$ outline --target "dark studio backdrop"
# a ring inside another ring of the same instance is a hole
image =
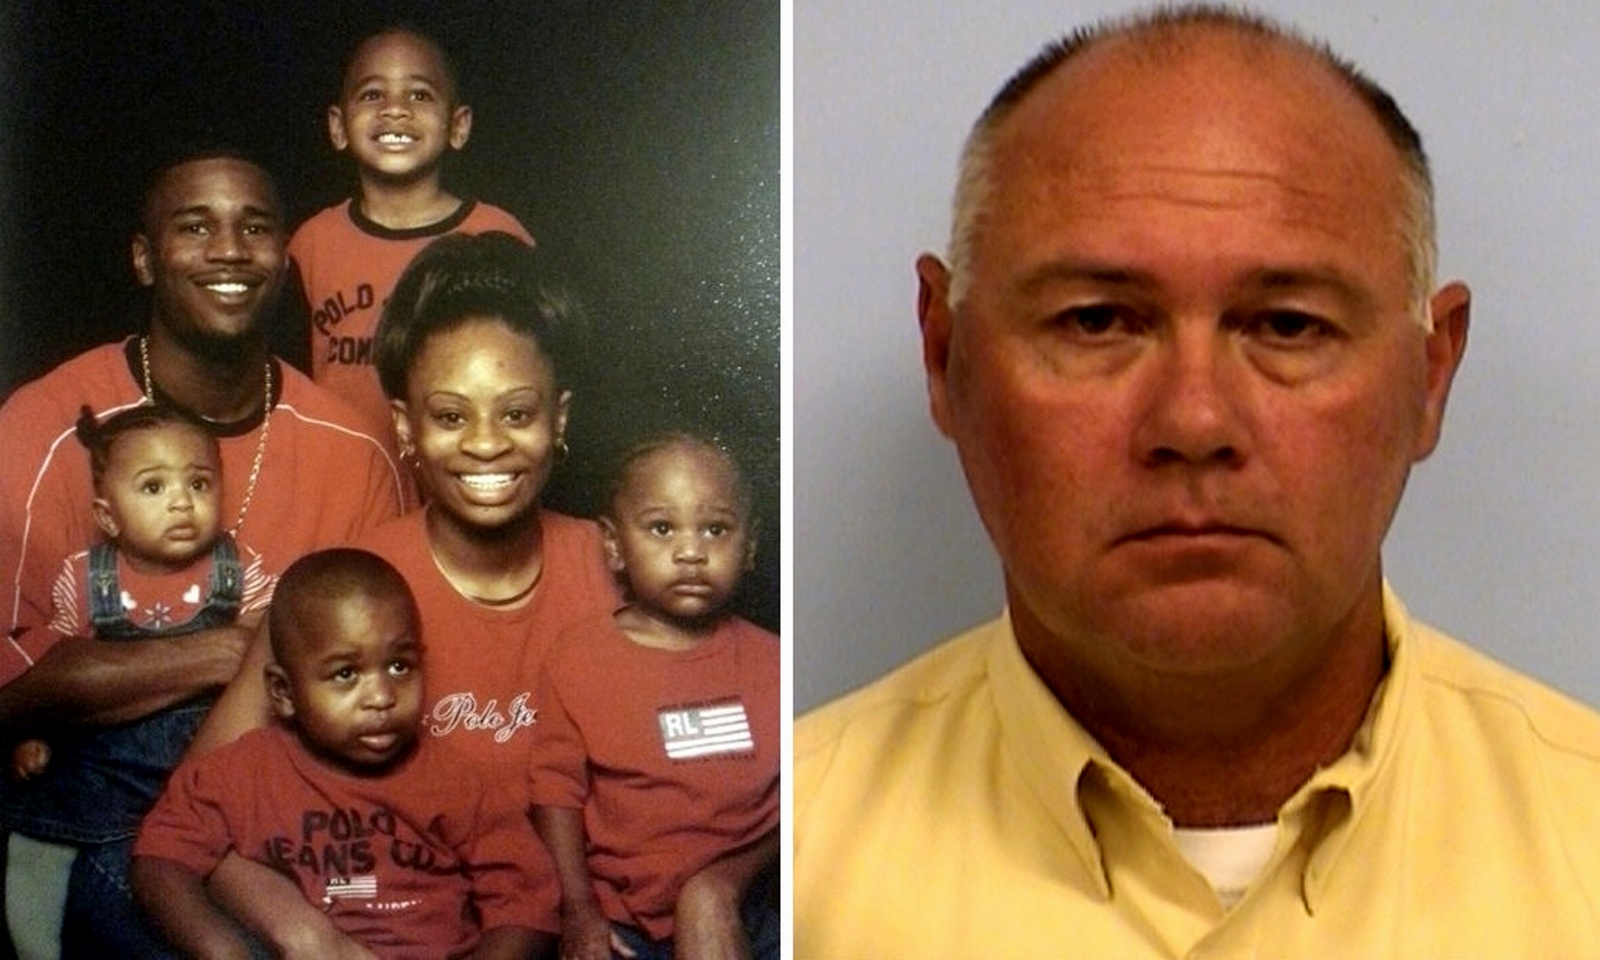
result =
[[[614,456],[644,433],[678,425],[718,437],[737,454],[753,486],[761,532],[757,563],[737,602],[740,612],[774,630],[778,624],[779,340],[779,5],[775,0],[729,3],[665,0],[612,4],[534,0],[430,3],[294,1],[269,3],[163,0],[83,3],[10,0],[0,8],[0,347],[0,396],[85,348],[143,329],[149,307],[131,274],[128,246],[143,177],[175,141],[227,140],[264,161],[278,181],[291,226],[356,189],[349,161],[327,143],[324,118],[346,55],[360,36],[399,21],[432,34],[452,54],[475,118],[470,144],[446,160],[445,183],[453,192],[501,205],[519,218],[569,278],[590,316],[589,350],[575,374],[577,388],[568,438],[574,453],[558,470],[546,499],[555,508],[591,517]]]

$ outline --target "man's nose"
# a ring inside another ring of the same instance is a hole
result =
[[[206,249],[207,256],[212,260],[225,261],[241,261],[249,259],[249,246],[242,227],[224,226],[214,232]]]
[[[1245,454],[1246,431],[1241,409],[1242,362],[1228,333],[1213,326],[1196,329],[1179,329],[1156,348],[1143,390],[1143,399],[1137,422],[1135,442],[1139,459],[1154,467],[1173,462],[1196,464],[1236,464]]]

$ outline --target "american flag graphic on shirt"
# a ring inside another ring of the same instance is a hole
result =
[[[324,904],[330,904],[337,899],[361,899],[366,900],[375,899],[377,895],[377,877],[372,874],[345,877],[333,877],[328,879],[323,900]]]
[[[667,756],[674,760],[695,759],[724,754],[751,752],[754,748],[749,721],[742,701],[736,700],[716,704],[671,708],[658,711],[658,722]]]

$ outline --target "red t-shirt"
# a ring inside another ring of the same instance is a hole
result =
[[[671,937],[678,894],[684,882],[715,859],[754,841],[776,826],[779,816],[781,673],[778,637],[731,615],[694,649],[679,651],[646,647],[629,640],[609,615],[589,620],[564,633],[547,657],[530,771],[533,801],[539,805],[583,808],[588,844],[588,864],[601,905],[609,919],[641,927],[654,939]]]
[[[537,677],[543,655],[556,636],[569,625],[613,608],[618,593],[605,562],[597,524],[549,511],[541,513],[544,565],[539,587],[527,605],[514,609],[497,609],[472,602],[457,592],[435,565],[427,538],[426,507],[381,527],[354,544],[386,559],[404,576],[417,602],[426,657],[424,733],[449,740],[458,750],[496,771],[524,771],[537,711]]]
[[[308,901],[323,908],[341,931],[384,957],[423,960],[462,956],[474,948],[483,929],[507,926],[554,929],[541,924],[553,907],[541,901],[524,866],[538,857],[538,841],[511,790],[486,785],[475,766],[438,741],[423,737],[414,753],[382,776],[360,777],[332,768],[310,756],[292,731],[276,726],[250,732],[229,745],[180,766],[143,825],[133,855],[173,860],[204,878],[230,850],[293,877]],[[473,920],[469,902],[481,913],[481,926]]]
[[[373,360],[373,337],[381,312],[403,270],[423,247],[440,236],[457,233],[507,232],[532,245],[534,239],[511,214],[490,204],[465,200],[454,214],[436,223],[409,229],[388,229],[363,216],[351,200],[347,200],[314,214],[295,231],[286,249],[300,275],[310,317],[312,376],[316,381],[383,422],[390,423],[389,403],[380,388]]]

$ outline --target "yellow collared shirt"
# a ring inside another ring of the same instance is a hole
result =
[[[1212,957],[1243,958],[1600,958],[1600,715],[1417,622],[1385,592],[1391,670],[1347,754],[1312,777],[1280,811],[1276,848],[1264,872],[1234,909],[1225,911],[1208,883],[1179,853],[1162,809],[1060,706],[1023,659],[1005,616],[959,637],[862,690],[812,712],[795,725],[795,884],[797,960]]]

